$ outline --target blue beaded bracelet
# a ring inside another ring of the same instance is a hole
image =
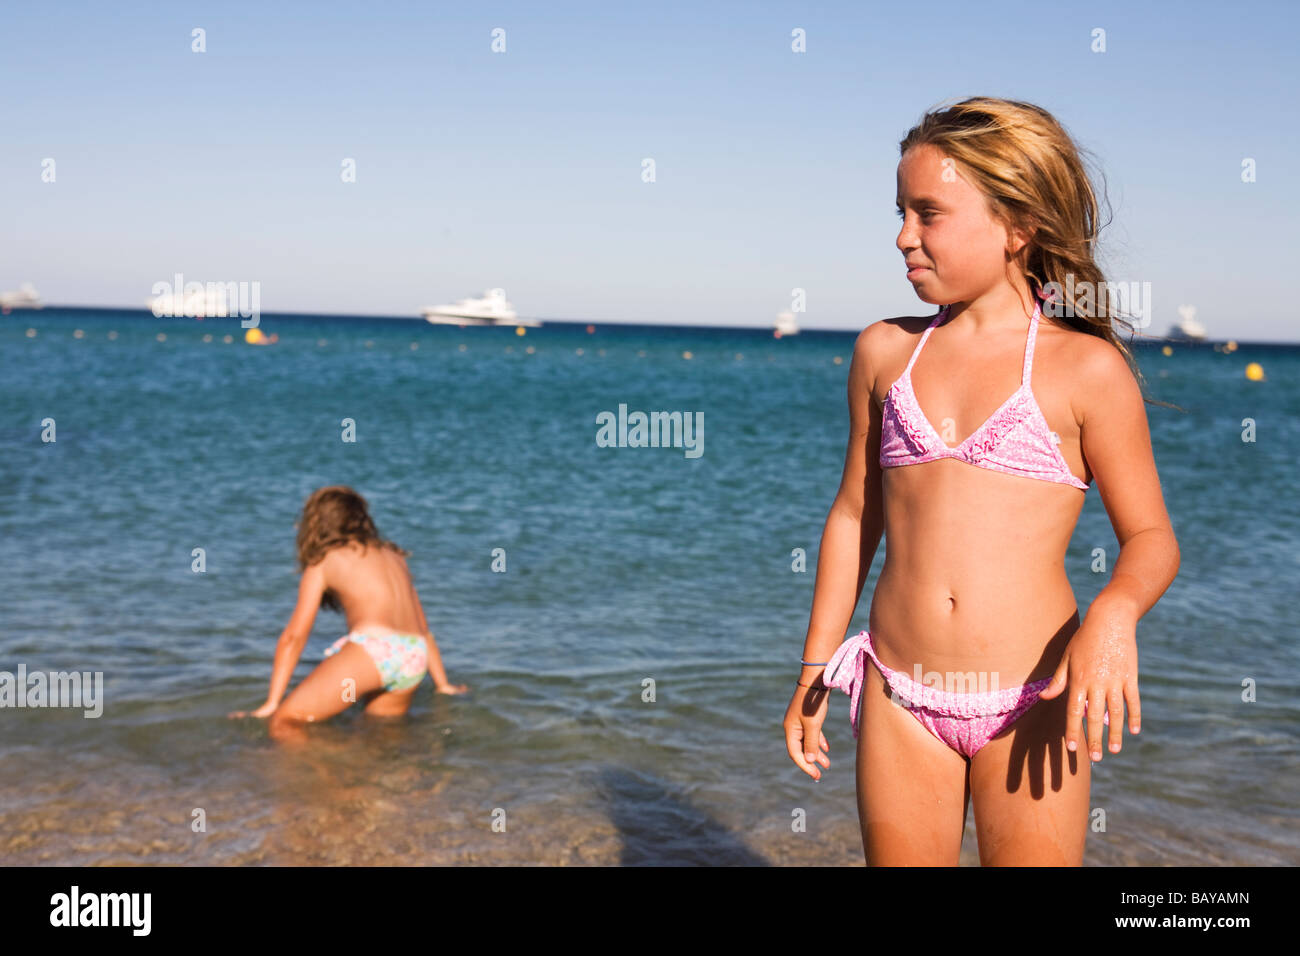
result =
[[[809,662],[801,659],[801,663],[805,666],[826,666],[830,662]]]

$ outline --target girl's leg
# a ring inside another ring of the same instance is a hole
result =
[[[880,670],[869,664],[864,670],[857,754],[857,783],[858,803],[866,861],[869,866],[956,866],[959,859],[969,796],[967,759],[930,733],[912,713],[893,701]]]
[[[419,685],[399,691],[388,691],[376,695],[366,704],[364,711],[367,715],[376,716],[399,716],[405,714],[409,708],[413,697]]]
[[[285,699],[270,719],[269,732],[275,739],[301,739],[303,723],[320,721],[339,713],[355,702],[382,689],[380,673],[366,650],[350,640],[335,654],[324,659]]]
[[[1064,746],[1068,695],[1062,694],[1051,700],[1040,700],[1006,730],[990,741],[972,757],[970,778],[979,851],[982,865],[1055,866],[1081,866],[1087,833],[1090,789],[1090,762],[1085,749],[1071,754]]]

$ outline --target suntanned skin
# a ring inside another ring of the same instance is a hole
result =
[[[340,713],[354,701],[344,694],[344,680],[353,680],[354,700],[366,700],[365,713],[378,716],[404,715],[418,686],[402,691],[383,692],[381,675],[369,654],[359,645],[348,641],[337,654],[327,658],[281,702],[309,636],[325,590],[333,590],[344,610],[348,632],[365,629],[423,635],[427,644],[429,673],[438,693],[463,694],[469,687],[448,682],[434,636],[429,629],[404,557],[391,549],[352,542],[329,551],[321,561],[303,570],[296,609],[278,639],[267,702],[254,712],[236,712],[229,716],[271,717],[269,729],[273,738],[302,740],[301,725]]]
[[[1086,494],[1069,485],[1005,474],[953,459],[882,469],[878,465],[883,402],[934,315],[874,322],[858,336],[848,377],[850,432],[842,481],[823,529],[804,660],[826,662],[843,639],[883,533],[889,545],[870,609],[869,627],[880,660],[910,676],[975,672],[1006,688],[1053,676],[1039,703],[970,759],[951,749],[893,701],[879,670],[867,663],[857,750],[857,788],[864,849],[868,865],[956,865],[969,801],[973,798],[980,859],[984,865],[1080,865],[1088,820],[1090,761],[1076,752],[1086,720],[1091,760],[1101,760],[1104,712],[1109,712],[1109,750],[1119,753],[1126,705],[1131,733],[1140,732],[1136,623],[1166,590],[1178,570],[1179,552],[1159,486],[1139,384],[1111,344],[1041,315],[1032,366],[1031,388],[1074,476],[1095,484],[1121,547],[1108,581],[1081,622],[1063,561]],[[915,393],[926,417],[951,448],[970,436],[1019,386],[1034,295],[1012,260],[1026,242],[991,219],[981,193],[959,176],[944,175],[943,156],[934,146],[911,148],[899,163],[898,190],[904,221],[896,244],[906,260],[932,267],[909,278],[922,302],[951,305],[950,319],[933,331],[911,372]],[[830,692],[796,687],[784,721],[789,757],[815,780],[830,764],[823,732]],[[798,682],[818,684],[823,667],[805,666]]]

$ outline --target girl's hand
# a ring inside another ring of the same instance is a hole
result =
[[[268,701],[260,707],[251,712],[239,711],[233,712],[228,715],[231,718],[241,718],[250,716],[260,718],[265,718],[271,716],[277,708],[277,705]]]
[[[829,744],[821,730],[829,709],[830,688],[809,688],[798,686],[787,710],[783,722],[788,754],[798,767],[816,780],[820,779],[821,773],[816,764],[828,769],[830,765],[828,756]],[[814,746],[811,741],[819,741],[819,746]]]
[[[439,686],[435,685],[435,692],[453,695],[466,693],[470,689],[465,684],[455,685],[451,683]]]
[[[1093,762],[1102,759],[1103,714],[1109,718],[1109,748],[1112,753],[1120,752],[1124,707],[1127,702],[1130,719],[1130,733],[1140,733],[1140,704],[1138,690],[1138,658],[1136,640],[1136,618],[1121,609],[1102,604],[1100,598],[1092,604],[1085,620],[1069,641],[1053,679],[1039,697],[1052,699],[1068,687],[1070,695],[1066,733],[1067,749],[1076,752],[1087,702],[1087,737]]]

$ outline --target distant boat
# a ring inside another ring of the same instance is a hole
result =
[[[774,329],[774,337],[779,338],[798,334],[800,330],[798,325],[792,312],[786,311],[778,313]]]
[[[469,298],[460,300],[453,304],[427,307],[422,311],[423,317],[432,324],[470,325],[522,325],[536,327],[542,324],[537,320],[520,319],[501,288],[488,289],[482,298]]]
[[[29,283],[23,283],[18,291],[9,291],[0,293],[0,310],[6,313],[15,309],[42,309],[43,305],[35,287]]]
[[[1168,339],[1180,341],[1204,341],[1207,336],[1207,329],[1195,319],[1196,307],[1189,305],[1179,305],[1178,310],[1181,320],[1173,324],[1167,336]]]
[[[228,317],[230,313],[227,306],[225,283],[207,283],[202,290],[196,289],[187,294],[179,293],[170,293],[156,296],[147,300],[146,304],[156,317]]]

